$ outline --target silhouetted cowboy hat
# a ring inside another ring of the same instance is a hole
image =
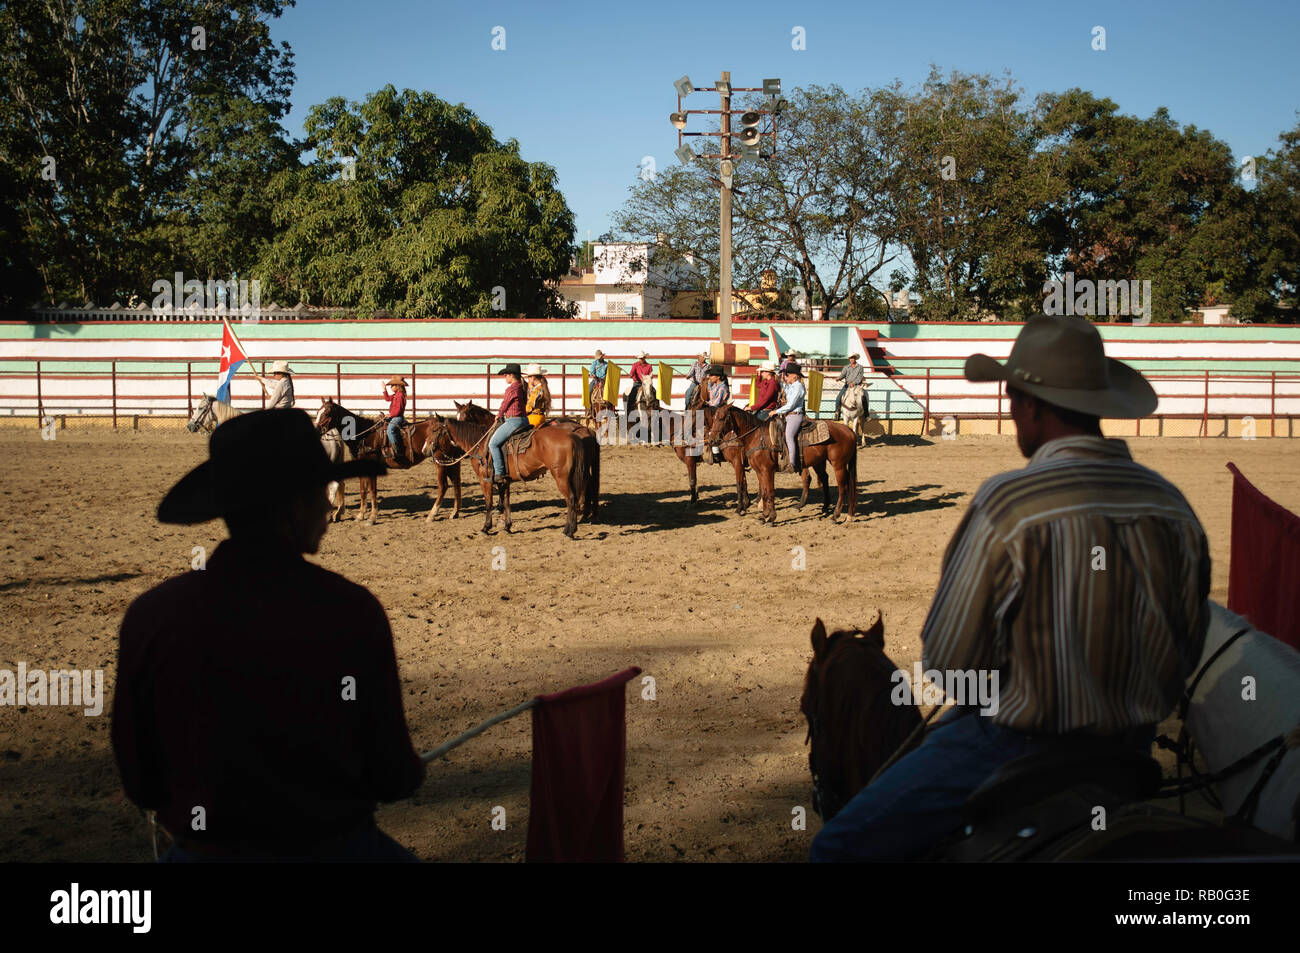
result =
[[[504,366],[501,370],[497,372],[497,376],[501,376],[509,374],[513,374],[517,376],[522,376],[521,366],[517,363],[511,363]]]
[[[725,379],[726,375],[725,371],[720,365],[710,365],[706,370],[705,377],[714,376]]]
[[[389,386],[400,386],[404,388],[408,386],[404,379],[399,376],[395,376],[386,382]]]
[[[308,414],[295,408],[256,411],[233,418],[215,429],[209,441],[209,459],[189,472],[169,490],[157,509],[159,522],[186,525],[205,522],[243,508],[296,493],[301,490],[359,476],[376,476],[386,474],[386,467],[378,460],[358,460],[332,465]]]
[[[783,373],[796,375],[802,377],[802,373],[800,365],[796,362],[792,361],[785,366]]]
[[[1052,405],[1103,418],[1136,418],[1146,416],[1155,410],[1159,399],[1150,384],[1142,374],[1125,363],[1105,356],[1100,333],[1088,320],[1070,316],[1040,316],[1027,321],[1018,336],[1005,365],[984,353],[972,355],[965,361],[965,377],[972,382],[1005,381],[1009,386],[1034,396]]]
[[[536,363],[532,363],[523,368],[523,376],[538,377],[544,376],[547,372],[547,370]]]

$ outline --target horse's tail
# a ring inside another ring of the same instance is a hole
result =
[[[597,513],[600,488],[600,446],[592,436],[590,447],[584,448],[589,450],[588,472],[587,477],[586,499],[589,503],[588,516],[594,523]]]
[[[849,480],[849,516],[854,515],[856,510],[857,488],[857,465],[858,451],[856,435],[855,434],[851,447],[851,452],[849,460],[848,474]]]
[[[582,438],[575,434],[570,434],[573,448],[574,458],[570,468],[569,479],[569,488],[573,505],[581,510],[588,485],[588,471],[590,464],[587,458],[585,442]]]

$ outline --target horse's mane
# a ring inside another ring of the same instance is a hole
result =
[[[356,414],[350,411],[339,402],[328,398],[343,418],[350,416],[360,424],[369,427],[378,423],[379,418],[371,418]]]
[[[807,715],[816,712],[822,721],[818,728],[823,757],[820,767],[828,783],[840,785],[845,798],[851,798],[910,734],[921,718],[913,705],[895,705],[891,699],[895,666],[871,634],[848,630],[830,634],[824,654],[809,667],[800,706]]]
[[[484,407],[480,407],[471,400],[459,408],[465,411],[469,422],[486,422],[494,418],[490,410]]]
[[[445,416],[441,421],[451,434],[454,441],[472,444],[480,439],[490,426],[474,421],[461,421]]]

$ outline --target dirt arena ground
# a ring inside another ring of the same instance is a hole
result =
[[[373,526],[351,522],[357,499],[351,487],[349,520],[327,534],[318,562],[369,587],[388,609],[406,693],[406,711],[417,749],[424,751],[532,695],[590,682],[634,664],[654,678],[655,699],[644,701],[639,683],[628,685],[626,844],[629,861],[800,861],[816,829],[798,700],[815,617],[833,626],[868,623],[883,609],[889,654],[906,669],[920,654],[919,635],[948,538],[981,480],[1022,463],[1011,437],[962,436],[955,441],[901,437],[860,451],[859,517],[843,526],[818,517],[815,506],[798,512],[794,477],[778,478],[778,524],[770,528],[729,512],[731,468],[701,468],[702,508],[688,509],[684,469],[667,448],[610,448],[603,453],[603,522],[567,541],[553,483],[535,483],[517,491],[515,533],[482,536],[478,485],[467,491],[467,517],[427,524],[433,468],[395,474],[381,482],[380,520]],[[224,535],[220,522],[192,528],[160,526],[153,515],[163,491],[206,455],[206,440],[181,432],[61,431],[47,443],[35,428],[0,430],[0,541],[0,668],[103,668],[111,697],[119,620],[131,600],[155,583],[189,569],[193,546],[212,550]],[[0,858],[11,860],[148,860],[151,855],[144,822],[122,795],[109,743],[109,702],[100,718],[65,708],[0,709]],[[380,809],[380,825],[427,861],[519,861],[524,856],[531,733],[526,716],[498,726],[434,764],[415,798]],[[1129,441],[1137,459],[1170,477],[1190,499],[1208,532],[1214,561],[1213,598],[1227,600],[1231,459],[1268,495],[1299,510],[1298,442],[1145,438]],[[808,808],[808,831],[791,830],[792,808]],[[491,830],[491,810],[506,808],[507,830]],[[806,552],[806,570],[792,569],[795,546]],[[491,569],[497,546],[504,547],[505,570]]]

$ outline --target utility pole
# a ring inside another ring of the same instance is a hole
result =
[[[720,260],[719,264],[720,280],[719,322],[720,341],[725,344],[732,343],[732,207],[730,156],[731,152],[731,91],[729,71],[722,71],[719,84],[721,103],[721,151],[724,158],[721,165],[720,228]]]

